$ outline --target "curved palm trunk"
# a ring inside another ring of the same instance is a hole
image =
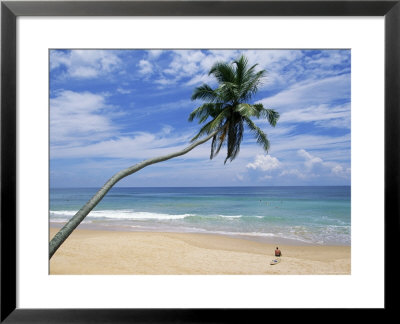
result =
[[[203,139],[194,143],[182,150],[174,153],[146,160],[120,171],[113,175],[95,195],[71,218],[52,239],[49,244],[49,260],[57,250],[73,231],[83,220],[89,213],[102,199],[113,186],[120,180],[127,176],[132,174],[149,165],[164,161],[187,153],[199,145],[205,143],[215,135],[219,131],[216,131]]]

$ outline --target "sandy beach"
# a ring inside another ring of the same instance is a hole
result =
[[[305,246],[283,245],[278,246],[282,252],[281,263],[274,265],[270,265],[270,261],[274,258],[275,245],[242,239],[216,235],[183,233],[133,232],[101,231],[96,230],[76,229],[50,260],[50,274],[133,274],[170,275],[210,274],[214,275],[287,274],[293,275],[328,274],[349,275],[351,271],[351,246]],[[50,228],[50,238],[56,234],[58,228]]]

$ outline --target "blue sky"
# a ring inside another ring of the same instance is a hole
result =
[[[350,50],[50,50],[50,187],[100,187],[116,172],[148,158],[174,152],[187,146],[200,127],[196,121],[188,122],[189,113],[203,102],[189,100],[194,88],[204,83],[216,87],[216,81],[208,75],[209,68],[217,61],[231,62],[242,54],[246,55],[250,64],[258,63],[258,68],[267,70],[267,76],[251,103],[262,103],[265,107],[277,110],[281,116],[275,129],[263,120],[254,120],[268,136],[272,147],[267,154],[249,133],[245,134],[238,157],[232,162],[223,163],[226,152],[222,150],[214,160],[209,159],[211,142],[203,144],[184,156],[150,166],[122,180],[116,186],[260,186],[283,185],[350,185],[351,147],[351,64]]]

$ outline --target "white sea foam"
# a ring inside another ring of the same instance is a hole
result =
[[[228,219],[236,219],[244,217],[241,215],[218,215],[218,217],[220,217]]]
[[[238,219],[244,217],[241,215],[227,215],[205,216],[201,216],[193,214],[169,214],[159,213],[141,212],[127,209],[125,210],[107,210],[91,211],[87,217],[92,218],[101,218],[122,219],[141,220],[139,219],[158,220],[164,220],[183,219],[189,217],[203,217],[209,219],[217,217],[222,218],[227,220],[232,219]],[[60,211],[50,211],[50,216],[53,218],[64,217],[71,217],[75,215],[77,211],[72,211],[62,210]]]
[[[209,233],[225,235],[245,236],[249,236],[266,237],[272,237],[276,236],[275,234],[271,233],[253,232],[236,232],[218,231],[209,231]]]
[[[51,222],[56,223],[64,223],[68,221],[68,219],[60,218],[53,218],[52,217]]]
[[[74,216],[76,213],[76,211],[67,211],[64,210],[60,211],[50,211],[50,216],[57,217]]]
[[[166,220],[183,219],[186,217],[195,216],[191,214],[187,214],[175,215],[158,213],[142,212],[136,212],[132,210],[100,210],[98,211],[91,211],[87,217],[90,218],[108,219],[131,220]],[[68,216],[71,217],[75,215],[77,211],[67,211],[64,210],[60,211],[51,211],[49,216],[53,219],[55,218]]]
[[[151,212],[137,211],[130,209],[122,210],[93,210],[84,221],[84,223],[91,223],[97,226],[120,226],[128,228],[150,229],[205,233],[233,236],[244,236],[258,238],[279,238],[300,241],[305,243],[328,244],[334,244],[339,243],[350,244],[350,226],[336,225],[338,224],[313,226],[297,225],[293,226],[270,224],[268,222],[268,218],[262,223],[247,222],[246,219],[254,219],[265,218],[261,216],[226,215],[216,214],[212,215],[180,214],[153,213]],[[75,215],[77,211],[63,210],[58,211],[50,211],[50,221],[54,223],[65,223]],[[236,220],[243,220],[239,225]]]
[[[69,218],[51,218],[50,221],[52,223],[67,223],[69,220]],[[91,221],[86,219],[81,222],[84,224],[88,224],[93,222]]]

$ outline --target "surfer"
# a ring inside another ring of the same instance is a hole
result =
[[[280,257],[282,254],[278,247],[276,247],[275,254],[276,257]]]

